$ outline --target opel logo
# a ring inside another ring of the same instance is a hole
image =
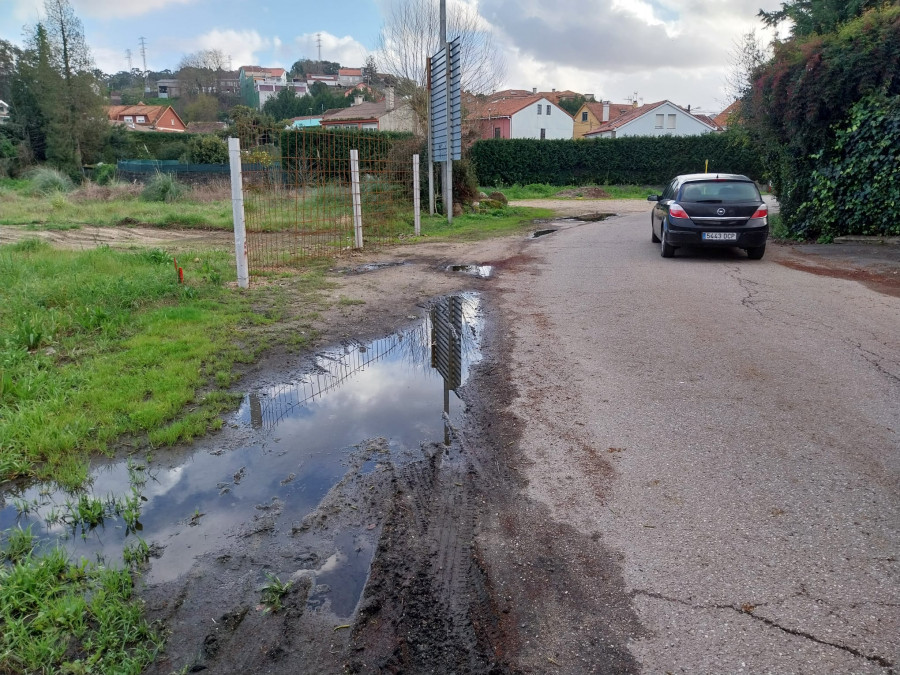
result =
[[[716,210],[717,215],[722,216],[726,213],[726,210],[724,208],[720,208]]]

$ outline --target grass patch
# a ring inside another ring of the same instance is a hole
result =
[[[0,556],[8,562],[0,568],[0,673],[140,673],[152,661],[161,642],[160,636],[143,618],[141,605],[132,597],[133,581],[128,569],[117,570],[83,560],[77,563],[70,562],[63,550],[55,548],[40,556],[35,555],[35,544],[29,531],[15,529],[7,532]]]
[[[517,233],[532,227],[536,219],[546,219],[554,217],[553,210],[522,207],[506,207],[483,213],[469,213],[454,217],[449,225],[445,216],[438,215],[432,216],[423,215],[421,219],[421,231],[423,236],[452,240],[470,241]]]
[[[553,198],[560,192],[583,189],[590,187],[598,187],[602,189],[613,199],[646,199],[647,195],[661,192],[661,188],[654,186],[616,185],[584,186],[555,186],[547,184],[531,184],[523,186],[517,184],[509,186],[492,187],[481,187],[481,191],[489,195],[492,191],[499,190],[510,200],[537,199],[548,199]]]
[[[252,316],[246,295],[225,290],[222,281],[235,277],[229,254],[211,251],[200,258],[183,258],[187,283],[179,286],[170,257],[161,251],[120,252],[105,248],[83,252],[59,251],[32,239],[0,248],[0,283],[7,292],[0,310],[0,462],[0,479],[27,473],[71,485],[85,474],[76,465],[86,462],[89,453],[106,451],[119,435],[156,432],[155,442],[168,444],[193,438],[210,426],[229,400],[210,396],[198,398],[198,391],[209,384],[229,386],[234,364],[254,357],[233,344],[234,332]],[[178,425],[171,424],[191,402],[196,408]]]

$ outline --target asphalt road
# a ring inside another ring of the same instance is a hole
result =
[[[644,673],[885,673],[900,668],[900,479],[900,298],[881,294],[855,281],[819,276],[777,264],[771,255],[756,263],[737,250],[698,252],[664,261],[651,240],[648,212],[568,228],[530,242],[524,264],[496,280],[510,351],[512,383],[519,393],[512,410],[523,423],[521,468],[528,479],[525,496],[544,504],[557,524],[599,539],[621,570],[621,588],[644,630],[634,631],[626,646]]]

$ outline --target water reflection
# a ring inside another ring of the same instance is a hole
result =
[[[353,342],[319,353],[312,367],[283,382],[250,390],[222,433],[201,442],[191,454],[173,466],[150,465],[142,474],[141,536],[162,551],[147,573],[149,582],[170,580],[188,571],[198,555],[221,548],[226,537],[245,536],[253,526],[286,532],[310,513],[356,461],[354,471],[369,472],[384,458],[396,463],[420,459],[420,444],[450,439],[448,424],[462,413],[462,404],[454,392],[467,379],[469,367],[480,358],[481,312],[478,294],[461,294],[438,302],[420,322],[394,335],[367,343]],[[109,562],[120,560],[123,546],[132,538],[121,518],[112,513],[90,531],[73,530],[52,516],[64,511],[77,497],[46,485],[0,494],[0,528],[28,527],[45,542],[60,542],[73,556],[102,556]],[[86,493],[101,500],[129,494],[135,475],[134,465],[121,460],[95,467]],[[365,440],[385,437],[390,457],[354,459],[353,453]],[[359,580],[361,559],[349,556],[355,571],[348,577]],[[339,573],[326,584],[337,589]],[[335,591],[334,602],[346,591]],[[337,603],[346,608],[350,598]]]

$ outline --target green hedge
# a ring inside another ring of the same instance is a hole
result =
[[[660,185],[681,173],[703,172],[708,159],[708,171],[744,174],[762,181],[762,167],[758,152],[745,134],[735,130],[724,133],[713,133],[700,136],[630,137],[614,139],[544,140],[522,139],[494,139],[477,141],[469,151],[480,185],[502,185],[544,183],[555,185],[621,184]]]

